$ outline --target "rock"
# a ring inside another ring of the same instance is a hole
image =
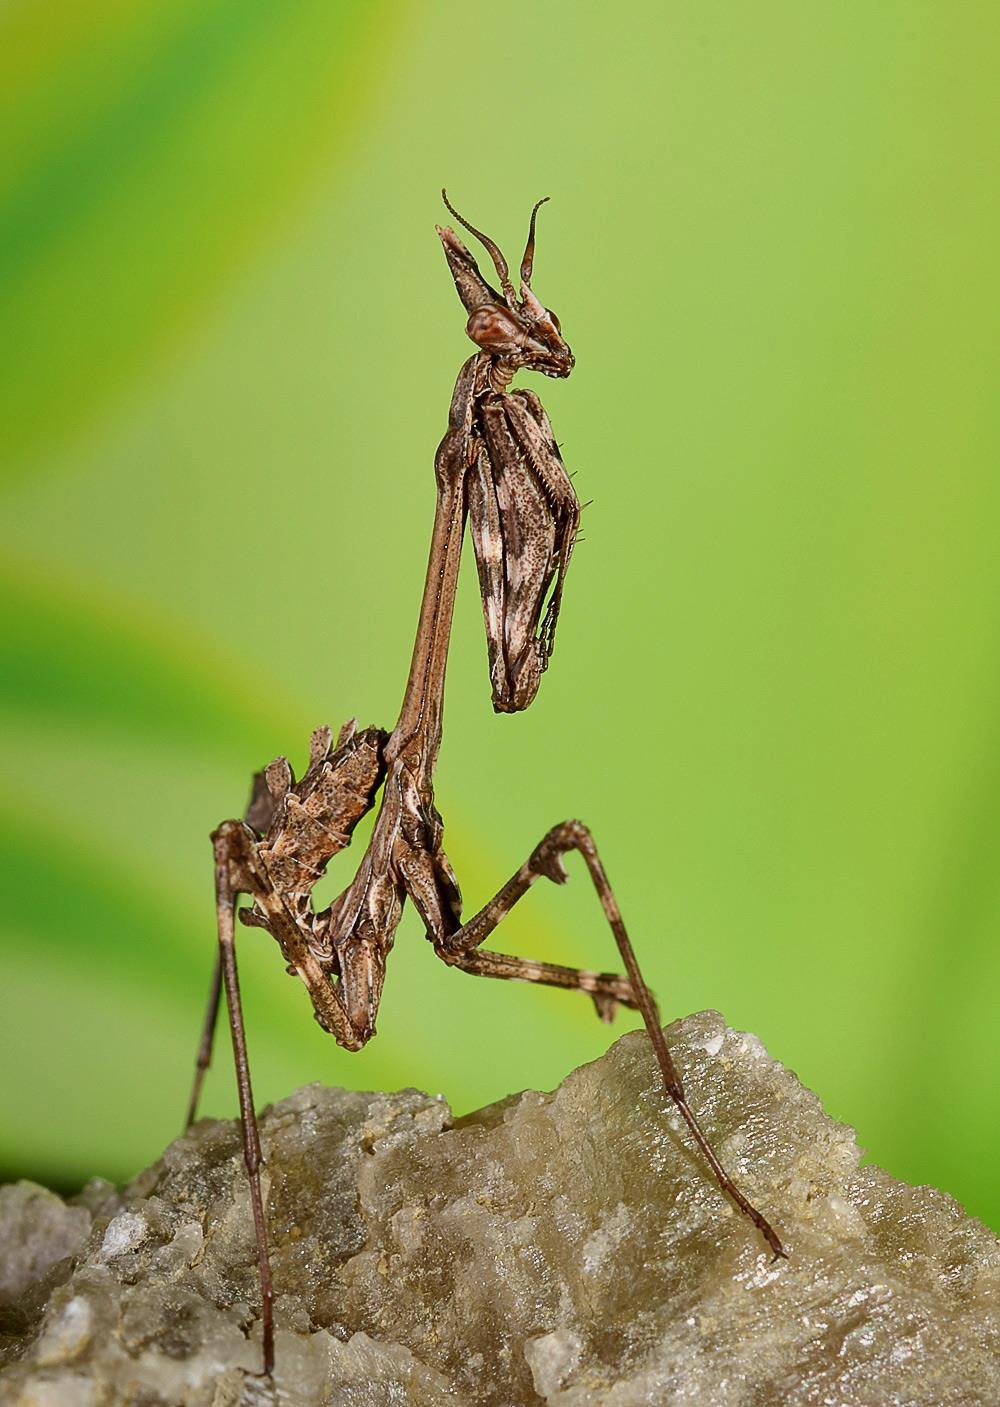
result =
[[[825,1117],[818,1100],[760,1045],[709,1011],[676,1024],[668,1034],[690,1096],[723,1161],[781,1233],[791,1259],[774,1263],[752,1227],[721,1197],[657,1081],[652,1053],[642,1033],[625,1035],[602,1059],[573,1073],[551,1094],[526,1092],[457,1120],[444,1102],[416,1091],[369,1095],[310,1085],[265,1112],[261,1123],[275,1286],[278,1365],[274,1385],[252,1376],[261,1358],[255,1257],[237,1125],[205,1119],[122,1191],[94,1182],[69,1204],[27,1183],[0,1191],[0,1322],[4,1330],[0,1401],[13,1407],[227,1407],[274,1402],[293,1407],[521,1407],[635,1407],[639,1404],[762,1407],[778,1404],[867,1404],[942,1407],[1000,1402],[1000,1248],[995,1237],[943,1193],[898,1183],[878,1167],[862,1167],[852,1130]]]

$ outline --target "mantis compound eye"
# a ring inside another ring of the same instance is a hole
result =
[[[487,304],[473,310],[468,320],[466,331],[471,340],[485,351],[501,355],[515,353],[524,347],[526,340],[525,330],[518,320],[506,309],[496,304]]]

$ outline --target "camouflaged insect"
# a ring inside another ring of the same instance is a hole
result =
[[[532,292],[536,204],[515,290],[499,246],[460,217],[444,196],[449,211],[490,253],[500,289],[487,282],[467,248],[450,227],[438,230],[476,351],[461,367],[452,397],[447,430],[435,456],[436,505],[429,560],[409,673],[399,718],[392,732],[346,724],[334,747],[329,727],[313,732],[308,769],[298,783],[284,756],[257,775],[245,818],[223,822],[213,834],[219,950],[188,1113],[193,1121],[211,1048],[221,990],[226,987],[260,1274],[264,1373],[273,1368],[272,1280],[259,1172],[261,1161],[235,958],[234,918],[240,893],[253,901],[239,916],[275,937],[288,970],[305,984],[317,1020],[346,1050],[360,1050],[374,1035],[387,964],[406,900],[413,902],[436,957],[468,974],[541,983],[586,993],[604,1021],[622,1004],[640,1010],[667,1090],[722,1189],[758,1229],[776,1256],[785,1254],[775,1232],[724,1171],[689,1105],[592,836],[578,820],[553,826],[503,888],[470,919],[463,921],[460,890],[443,848],[443,825],[434,803],[433,776],[441,743],[445,676],[463,536],[469,522],[482,598],[494,708],[515,713],[532,703],[549,660],[581,510],[541,403],[532,390],[509,390],[513,374],[522,369],[565,378],[575,364],[557,318]],[[581,852],[627,974],[594,972],[487,950],[482,943],[538,878],[566,882],[565,853]],[[312,902],[313,888],[382,792],[370,840],[355,875],[333,903],[318,912]]]

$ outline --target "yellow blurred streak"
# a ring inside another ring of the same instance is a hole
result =
[[[152,59],[165,42],[164,24],[190,21],[190,5],[152,4],[140,7],[117,0],[96,0],[88,5],[76,0],[57,0],[43,7],[25,2],[0,15],[0,119],[5,137],[0,151],[0,198],[8,199],[17,181],[49,152],[96,121],[115,90],[109,80],[119,66],[136,71]]]
[[[25,60],[20,80],[9,83],[5,171],[0,177],[0,279],[5,307],[5,353],[0,363],[0,410],[8,424],[0,459],[8,471],[23,469],[35,450],[97,412],[212,303],[269,235],[288,221],[315,175],[329,179],[329,162],[343,147],[373,93],[373,34],[385,38],[384,16],[394,12],[381,3],[322,3],[312,0],[286,6],[218,0],[211,4],[97,11],[89,28],[74,12],[65,41],[54,45],[43,68],[43,37],[58,26],[58,16],[20,13],[5,64]]]
[[[255,741],[266,749],[271,736],[307,734],[307,725],[292,693],[274,678],[263,692],[256,672],[218,641],[208,640],[196,626],[102,589],[98,582],[63,570],[60,566],[17,558],[8,552],[0,566],[0,701],[29,718],[45,717],[72,720],[81,733],[92,727],[115,734],[139,733],[150,744],[157,735],[227,754]]]
[[[81,49],[113,28],[142,23],[149,9],[142,10],[124,0],[50,0],[43,8],[32,0],[16,0],[0,13],[0,113],[14,109],[17,101],[40,86],[51,84],[65,69],[67,59],[72,67],[79,62]]]

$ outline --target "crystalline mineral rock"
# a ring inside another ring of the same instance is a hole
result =
[[[237,1124],[204,1120],[123,1190],[94,1181],[70,1204],[27,1182],[0,1190],[0,1401],[7,1407],[168,1407],[279,1403],[299,1407],[528,1407],[630,1407],[645,1404],[950,1407],[1000,1403],[1000,1248],[995,1237],[942,1192],[905,1185],[861,1161],[852,1130],[825,1117],[819,1101],[752,1036],[731,1031],[716,1012],[679,1022],[667,1032],[690,1096],[726,1166],[779,1229],[791,1259],[774,1263],[753,1228],[722,1197],[663,1092],[645,1036],[633,1032],[550,1094],[526,1092],[457,1120],[443,1100],[412,1091],[367,1094],[309,1085],[263,1113],[262,1125],[278,1331],[275,1383],[252,1376],[260,1358],[259,1304],[249,1206]]]

